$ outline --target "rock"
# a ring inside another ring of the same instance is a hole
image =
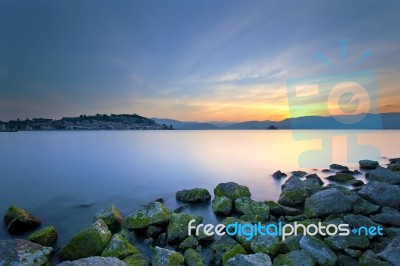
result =
[[[245,222],[248,222],[253,224],[257,224],[259,222],[263,223],[265,220],[266,219],[259,215],[254,215],[248,214],[250,215],[244,215],[240,216],[240,219]]]
[[[359,266],[392,266],[389,263],[379,260],[378,256],[371,251],[369,250],[368,250],[360,257],[359,262]]]
[[[179,249],[182,251],[184,251],[190,248],[195,249],[198,245],[198,241],[193,235],[189,235],[179,246]]]
[[[303,177],[307,175],[308,174],[304,171],[297,170],[299,171],[293,171],[292,172],[291,171],[292,175],[299,177]]]
[[[94,256],[99,256],[109,243],[112,235],[104,221],[98,219],[92,226],[82,230],[69,241],[67,245],[62,248],[59,255],[62,260],[75,260],[87,257]]]
[[[331,214],[340,213],[346,212],[352,209],[350,202],[346,197],[339,189],[335,188],[331,188],[326,190],[320,191],[314,194],[310,197],[306,199],[305,205],[305,209],[304,214],[309,218],[326,216]]]
[[[194,250],[190,248],[184,252],[184,256],[185,264],[188,266],[203,266],[205,265],[202,258],[200,254]]]
[[[107,257],[116,257],[120,259],[123,259],[131,255],[139,254],[139,250],[130,243],[123,235],[119,234],[115,234],[108,245],[103,251],[100,256]]]
[[[386,168],[381,167],[377,167],[376,169],[369,172],[368,175],[368,179],[371,181],[382,182],[391,184],[395,185],[399,185],[400,183],[400,174],[398,174]]]
[[[127,257],[122,261],[124,262],[129,266],[150,266],[151,264],[151,260],[144,254],[136,254]]]
[[[122,224],[124,219],[122,214],[120,212],[115,205],[111,205],[101,210],[95,215],[94,220],[95,221],[100,219],[104,221],[107,225],[110,231],[115,232],[121,229]]]
[[[4,221],[6,226],[9,233],[14,234],[20,234],[34,229],[40,226],[41,222],[42,221],[27,211],[18,207],[14,206],[10,206],[7,211],[4,217]]]
[[[288,216],[286,215],[292,216],[299,215],[301,211],[295,208],[287,207],[273,201],[265,201],[265,204],[269,206],[269,208],[270,214],[271,214],[278,217],[281,216]]]
[[[224,253],[222,258],[223,260],[223,265],[225,265],[229,259],[234,258],[235,256],[240,254],[247,255],[247,253],[243,247],[239,244],[238,244],[232,248]]]
[[[279,243],[279,241],[277,237],[271,236],[267,234],[268,235],[262,236],[264,235],[258,235],[254,237],[250,240],[250,246],[251,250],[255,253],[266,253],[267,255],[274,256],[278,253],[279,249],[278,241]]]
[[[321,189],[321,185],[318,180],[312,179],[307,179],[303,181],[298,177],[296,176],[291,176],[282,186],[282,191],[279,198],[278,203],[286,206],[293,207],[299,206],[303,205],[306,198],[313,194]]]
[[[261,202],[255,201],[248,197],[242,197],[235,200],[235,204],[234,205],[237,212],[248,215],[258,215],[264,218],[264,219],[268,219],[269,215],[269,206],[263,202]]]
[[[353,212],[354,214],[358,214],[369,215],[376,212],[380,209],[380,206],[374,204],[366,200],[354,192],[351,192],[347,197],[350,202],[350,203],[353,208]]]
[[[154,266],[183,266],[184,264],[184,259],[182,255],[180,253],[166,249],[156,246],[155,249],[155,253],[153,257],[152,264]]]
[[[355,179],[354,179],[347,181],[346,184],[349,185],[356,187],[359,187],[364,185],[364,182],[361,180]]]
[[[218,184],[216,188],[214,189],[214,193],[216,197],[220,197],[225,196],[229,198],[233,201],[241,197],[251,197],[251,194],[249,188],[245,186],[243,186],[233,182],[230,182],[226,183],[222,183]]]
[[[164,230],[160,227],[152,225],[151,225],[147,228],[146,232],[146,236],[149,238],[152,238],[156,239],[163,231]]]
[[[348,248],[346,248],[344,249],[345,253],[354,258],[358,258],[361,257],[362,253],[360,250],[356,250]]]
[[[78,259],[80,260],[69,261],[65,261],[57,265],[58,266],[90,266],[94,265],[99,266],[127,266],[127,264],[117,258],[113,258],[95,257],[87,257],[89,258]]]
[[[345,174],[356,175],[363,174],[357,170],[351,171],[353,170],[343,170],[336,172],[339,174]]]
[[[167,244],[167,234],[165,233],[163,233],[159,235],[156,241],[156,245],[161,247],[165,247]]]
[[[363,169],[376,169],[379,165],[380,164],[376,161],[368,160],[360,160],[359,163],[360,168]]]
[[[288,252],[293,251],[300,250],[300,246],[299,242],[300,242],[302,236],[300,235],[293,235],[286,238],[285,239],[282,243],[284,243],[284,249],[288,251]]]
[[[387,237],[394,238],[400,238],[400,228],[390,227],[388,228],[386,228],[385,233],[389,236]]]
[[[279,170],[277,171],[274,173],[273,173],[272,177],[273,175],[273,178],[279,179],[287,176],[287,175]]]
[[[24,240],[20,239],[14,239],[10,240],[0,240],[0,265],[11,266],[15,266],[48,265],[53,249],[50,247],[45,247],[41,245]]]
[[[331,169],[324,169],[322,170],[321,171],[321,172],[326,173],[331,173],[335,172]]]
[[[206,246],[207,246],[213,243],[214,241],[214,235],[208,236],[210,235],[206,235],[201,229],[198,236],[197,234],[196,237],[197,241],[198,239],[199,245]]]
[[[185,204],[183,205],[182,205],[176,208],[173,212],[175,213],[179,213],[184,211],[185,209],[185,208],[189,207],[189,204]]]
[[[164,224],[169,222],[171,218],[171,211],[160,202],[152,202],[142,207],[142,208],[138,211],[127,216],[124,223],[124,227],[127,229],[142,229],[146,228],[151,225],[157,225]]]
[[[337,265],[340,266],[358,266],[358,260],[357,260],[350,256],[339,254],[341,255],[338,255]]]
[[[35,232],[28,237],[28,240],[35,243],[39,244],[43,246],[52,246],[56,240],[57,238],[57,231],[55,227],[53,226],[47,226],[49,227],[42,228],[42,229]]]
[[[227,235],[223,235],[216,241],[211,246],[212,257],[211,258],[211,265],[222,265],[222,260],[223,254],[234,247],[238,244],[235,240]]]
[[[391,225],[400,227],[400,214],[392,214],[380,213],[382,214],[378,214],[371,216],[370,215],[371,220],[377,223],[387,225]]]
[[[180,201],[192,203],[203,202],[205,202],[211,199],[211,196],[207,189],[201,188],[193,188],[195,189],[184,190],[178,191],[176,194],[176,199]]]
[[[329,265],[333,266],[335,265],[337,260],[337,256],[332,251],[324,242],[314,237],[304,236],[303,236],[300,241],[300,245],[303,250],[305,250],[310,253],[314,260],[321,265],[324,265],[329,266]]]
[[[340,173],[336,173],[338,174],[332,175],[327,177],[328,180],[338,182],[344,182],[349,181],[354,179],[354,177],[352,175],[348,174]]]
[[[188,225],[191,220],[197,220],[191,225],[195,226],[201,223],[203,219],[201,216],[194,216],[189,214],[183,213],[179,213],[177,214],[173,214],[170,222],[167,228],[167,241],[170,245],[171,244],[177,243],[183,241],[188,235]]]
[[[377,226],[379,224],[374,223],[371,219],[367,217],[362,215],[349,214],[345,216],[344,217],[344,221],[348,224],[353,228],[358,228],[362,226],[369,227],[373,226]]]
[[[382,206],[386,206],[393,207],[400,210],[400,201],[398,200],[400,197],[400,187],[398,186],[385,183],[371,181],[362,187],[358,194],[362,197],[366,199],[375,204]]]
[[[215,213],[220,214],[227,216],[231,214],[232,212],[233,207],[233,203],[231,199],[227,197],[223,196],[219,197],[215,197],[212,203],[212,208]]]
[[[400,265],[400,239],[395,239],[391,241],[391,242],[384,250],[377,254],[378,256],[379,257],[393,264],[394,265]]]
[[[336,235],[327,237],[324,241],[332,248],[336,250],[343,250],[348,248],[355,249],[366,249],[368,248],[370,243],[367,237],[360,235],[360,236],[350,234],[352,235],[344,236]]]
[[[346,166],[345,166],[338,164],[331,164],[330,167],[330,169],[337,170],[347,170],[350,169]]]
[[[306,178],[306,179],[310,180],[314,180],[318,182],[320,185],[324,185],[324,183],[322,179],[316,174],[309,174],[311,175],[307,175]]]
[[[232,258],[227,261],[226,266],[239,266],[237,265],[244,266],[272,266],[271,258],[267,255],[266,254],[256,253],[258,254],[244,255],[240,254]]]
[[[273,265],[276,266],[312,266],[317,265],[315,261],[307,251],[301,250],[296,250],[290,252],[286,254],[281,254],[277,256],[274,260]]]

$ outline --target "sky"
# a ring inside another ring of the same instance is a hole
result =
[[[136,113],[147,117],[168,118],[186,121],[219,121],[278,120],[297,115],[322,115],[367,111],[374,112],[400,112],[400,18],[400,1],[393,0],[373,1],[302,1],[270,0],[266,1],[206,0],[201,1],[151,0],[142,1],[64,0],[0,0],[0,120],[21,119],[38,117],[55,118],[85,114],[107,114]],[[354,73],[365,72],[354,79],[368,92],[373,91],[368,103],[375,108],[361,108],[365,95],[349,94],[337,98],[342,109],[328,108],[326,102],[331,99],[329,91]],[[319,91],[329,96],[294,100],[288,98],[289,85],[297,80],[310,80],[319,84],[331,84],[327,90]]]

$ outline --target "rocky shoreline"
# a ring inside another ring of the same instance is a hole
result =
[[[249,239],[244,235],[227,236],[207,235],[202,231],[198,234],[188,234],[188,225],[191,220],[195,226],[203,223],[203,217],[183,212],[182,207],[172,211],[166,207],[161,199],[149,203],[125,216],[112,204],[95,214],[92,225],[83,229],[73,237],[60,249],[53,248],[58,234],[55,226],[48,226],[37,230],[41,224],[41,220],[22,208],[11,205],[4,216],[4,223],[9,233],[14,235],[16,239],[0,240],[0,265],[49,265],[52,258],[57,257],[62,261],[59,266],[80,265],[127,265],[131,266],[152,265],[156,266],[169,265],[229,265],[275,265],[352,265],[373,266],[400,265],[400,158],[391,159],[388,167],[382,167],[376,161],[364,160],[359,161],[360,168],[367,171],[366,177],[369,182],[365,184],[354,176],[361,174],[358,170],[351,170],[345,166],[334,164],[322,171],[331,173],[326,179],[332,183],[327,185],[318,175],[298,171],[294,171],[282,186],[282,190],[278,201],[257,201],[252,199],[249,188],[232,182],[218,184],[215,188],[213,198],[207,189],[197,188],[183,190],[176,193],[176,199],[189,205],[208,204],[215,214],[224,218],[222,222],[225,226],[231,224],[246,226],[257,224],[271,224],[275,225],[300,224],[297,234],[288,237],[283,240],[281,236],[257,235]],[[304,226],[317,224],[324,226],[347,224],[354,233],[349,235],[328,234],[304,235]],[[355,234],[364,227],[382,229],[383,235],[369,231],[365,234]],[[18,239],[18,234],[34,231],[27,239]],[[272,175],[277,179],[286,177],[285,173],[278,171]]]

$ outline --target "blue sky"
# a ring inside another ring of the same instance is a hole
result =
[[[376,71],[382,112],[399,111],[400,57],[400,1],[162,1],[75,1],[40,1],[0,0],[0,119],[43,117],[58,118],[83,114],[136,113],[149,117],[170,118],[189,121],[232,121],[282,119],[289,115],[285,81],[295,78],[369,69]],[[339,40],[348,39],[347,63],[340,66]],[[357,67],[350,66],[368,48],[374,54]],[[316,56],[321,51],[335,63],[336,67],[325,66]]]

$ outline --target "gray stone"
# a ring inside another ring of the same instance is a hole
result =
[[[293,207],[299,206],[303,205],[305,200],[311,195],[321,189],[321,185],[318,180],[312,179],[301,180],[298,176],[291,176],[282,186],[282,191],[279,198],[278,203],[286,206]]]
[[[202,258],[200,254],[194,250],[190,248],[191,249],[187,249],[184,253],[184,257],[185,263],[187,266],[203,266],[205,265]]]
[[[224,196],[229,198],[233,201],[241,197],[251,197],[251,194],[249,188],[245,186],[240,185],[234,182],[230,182],[226,183],[222,183],[218,184],[216,188],[214,189],[214,193],[216,197],[220,197]]]
[[[231,199],[227,197],[223,196],[219,197],[215,197],[212,203],[212,208],[215,213],[219,214],[226,215],[226,216],[231,214],[233,209],[233,203]]]
[[[382,206],[386,206],[393,207],[400,210],[400,200],[399,202],[400,194],[400,187],[398,186],[380,182],[374,182],[372,181],[365,185],[364,185],[358,193],[360,196],[366,199],[375,204]]]
[[[326,190],[320,191],[314,194],[310,197],[306,199],[305,205],[305,209],[304,214],[309,218],[326,216],[332,214],[339,213],[343,213],[351,210],[352,208],[350,202],[346,197],[339,189],[335,188],[331,188]]]
[[[338,255],[337,265],[340,266],[358,266],[358,260],[357,260],[350,256],[342,255]]]
[[[138,211],[127,216],[124,223],[124,227],[127,229],[142,229],[146,228],[151,225],[157,225],[164,224],[169,222],[171,218],[171,211],[160,202],[152,202],[139,209]]]
[[[225,266],[239,266],[237,265],[244,266],[272,266],[271,258],[268,255],[260,253],[256,253],[258,254],[244,255],[238,255],[228,260]]]
[[[384,250],[377,254],[378,256],[379,257],[393,264],[394,265],[400,265],[400,239],[398,238],[391,241],[391,242]]]
[[[278,243],[279,241],[277,237],[271,236],[267,234],[268,235],[262,236],[264,235],[258,235],[254,237],[250,240],[250,246],[251,250],[255,253],[265,253],[269,255],[274,256],[278,253],[279,247]]]
[[[99,266],[129,266],[124,262],[122,261],[117,258],[109,257],[108,258],[102,257],[87,257],[89,258],[78,259],[80,260],[69,261],[65,261],[57,265],[58,266],[90,266],[94,265]]]
[[[168,224],[167,231],[167,241],[170,245],[171,244],[177,243],[183,241],[188,235],[188,225],[191,220],[195,220],[195,222],[191,225],[195,226],[201,223],[203,219],[201,216],[196,216],[184,213],[179,213],[177,214],[173,214],[170,223]]]
[[[195,203],[200,202],[205,202],[211,199],[211,196],[208,190],[203,188],[195,188],[193,189],[187,189],[179,191],[176,194],[176,199],[183,202]]]
[[[368,175],[368,179],[371,181],[381,182],[398,185],[400,184],[400,174],[398,174],[386,168],[381,167],[377,167],[376,169],[369,172]]]
[[[353,228],[359,228],[363,226],[368,227],[375,226],[379,226],[368,217],[361,215],[349,214],[343,217],[344,221],[348,224]]]
[[[278,217],[281,216],[288,216],[286,215],[293,216],[298,215],[301,213],[299,209],[288,207],[282,205],[273,201],[265,201],[265,205],[266,203],[269,207],[270,213],[271,214]]]
[[[376,169],[379,165],[380,164],[376,161],[368,160],[360,160],[359,163],[361,169]]]
[[[377,212],[380,208],[381,207],[368,201],[363,198],[356,193],[355,192],[351,192],[347,197],[349,199],[350,203],[353,208],[353,213],[355,214],[359,214],[368,215]]]
[[[273,266],[315,266],[316,262],[311,255],[307,251],[301,250],[296,250],[290,252],[286,254],[281,254],[279,255],[274,259]]]
[[[0,265],[11,266],[18,265],[22,266],[43,265],[47,265],[53,251],[52,247],[45,247],[35,243],[20,239],[13,239],[11,240],[0,240]]]
[[[332,248],[338,250],[343,250],[348,248],[357,249],[366,249],[368,248],[370,243],[367,237],[360,235],[361,236],[355,235],[351,235],[345,236],[336,235],[332,236],[326,237],[324,241]]]
[[[390,225],[399,226],[400,228],[400,214],[391,214],[383,213],[379,214],[378,214],[370,216],[371,220],[377,223],[386,225]]]
[[[369,250],[368,250],[360,257],[359,262],[359,266],[392,266],[391,264],[384,261],[381,261],[377,255],[371,251]]]
[[[337,261],[337,257],[335,253],[322,241],[316,238],[307,236],[303,236],[300,241],[300,245],[302,249],[306,250],[313,257],[315,261],[321,265],[333,266],[335,265]]]
[[[184,264],[184,259],[182,255],[180,253],[166,249],[156,246],[155,249],[155,253],[153,257],[152,264],[154,266],[183,266]]]
[[[248,215],[258,215],[264,218],[264,219],[268,219],[269,215],[269,206],[263,202],[261,202],[255,201],[248,197],[242,197],[235,200],[235,204],[234,205],[237,212]]]

